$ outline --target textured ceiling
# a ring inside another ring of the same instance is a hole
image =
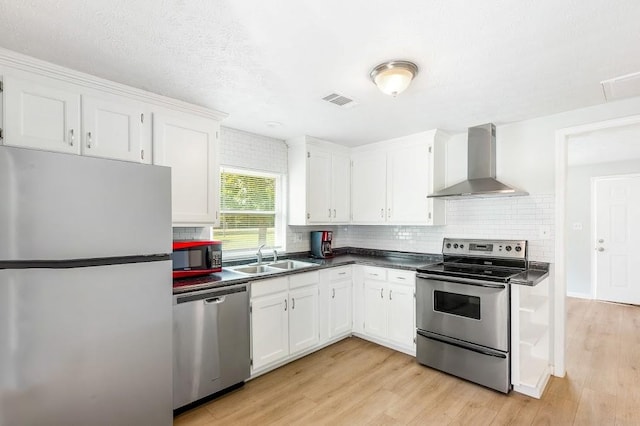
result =
[[[48,1],[3,0],[0,4],[0,46],[87,73],[229,113],[224,125],[282,139],[307,134],[352,146],[435,128],[457,133],[472,125],[491,121],[501,124],[605,102],[600,81],[640,70],[640,0],[484,0],[407,0],[394,2],[374,0],[252,0],[70,0]],[[408,59],[418,64],[421,70],[411,87],[395,99],[380,93],[367,77],[372,67],[388,59]],[[353,98],[358,105],[346,110],[320,99],[333,91]],[[269,120],[283,123],[279,128],[268,127]]]

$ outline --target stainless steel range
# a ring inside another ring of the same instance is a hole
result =
[[[418,269],[416,295],[417,359],[420,363],[505,393],[511,389],[510,372],[510,296],[509,279],[527,269],[527,242],[523,240],[482,240],[445,238],[443,242],[443,262]]]

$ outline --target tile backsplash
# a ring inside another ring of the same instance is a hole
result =
[[[287,251],[296,252],[309,250],[309,231],[322,229],[334,231],[334,247],[355,247],[436,254],[441,252],[443,237],[498,239],[525,239],[529,241],[529,259],[547,262],[554,262],[554,194],[540,194],[521,197],[512,197],[447,201],[447,226],[398,226],[348,225],[338,226],[288,227],[287,242]]]

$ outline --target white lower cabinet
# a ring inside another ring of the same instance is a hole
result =
[[[540,398],[550,377],[551,370],[550,363],[550,308],[549,279],[547,278],[533,287],[515,285],[511,286],[512,373],[512,382],[515,391],[537,398]]]
[[[357,317],[356,321],[361,320],[362,324],[361,332],[363,338],[370,338],[376,342],[415,356],[415,272],[367,266],[358,266],[362,269],[356,276],[360,277],[361,282],[354,285],[362,287],[362,303],[360,307],[356,306],[356,312],[360,312],[361,318]]]
[[[325,343],[331,340],[335,341],[339,338],[347,336],[351,333],[353,320],[352,298],[352,265],[332,268],[320,270],[320,296],[321,300],[320,317],[320,335],[321,343]]]
[[[252,353],[252,373],[277,363],[317,345],[319,341],[318,286],[319,278],[318,271],[314,271],[277,278],[268,279],[251,282],[251,331]]]

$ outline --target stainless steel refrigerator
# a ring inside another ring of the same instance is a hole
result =
[[[168,425],[172,423],[172,331],[171,202],[170,168],[0,146],[0,425]]]

